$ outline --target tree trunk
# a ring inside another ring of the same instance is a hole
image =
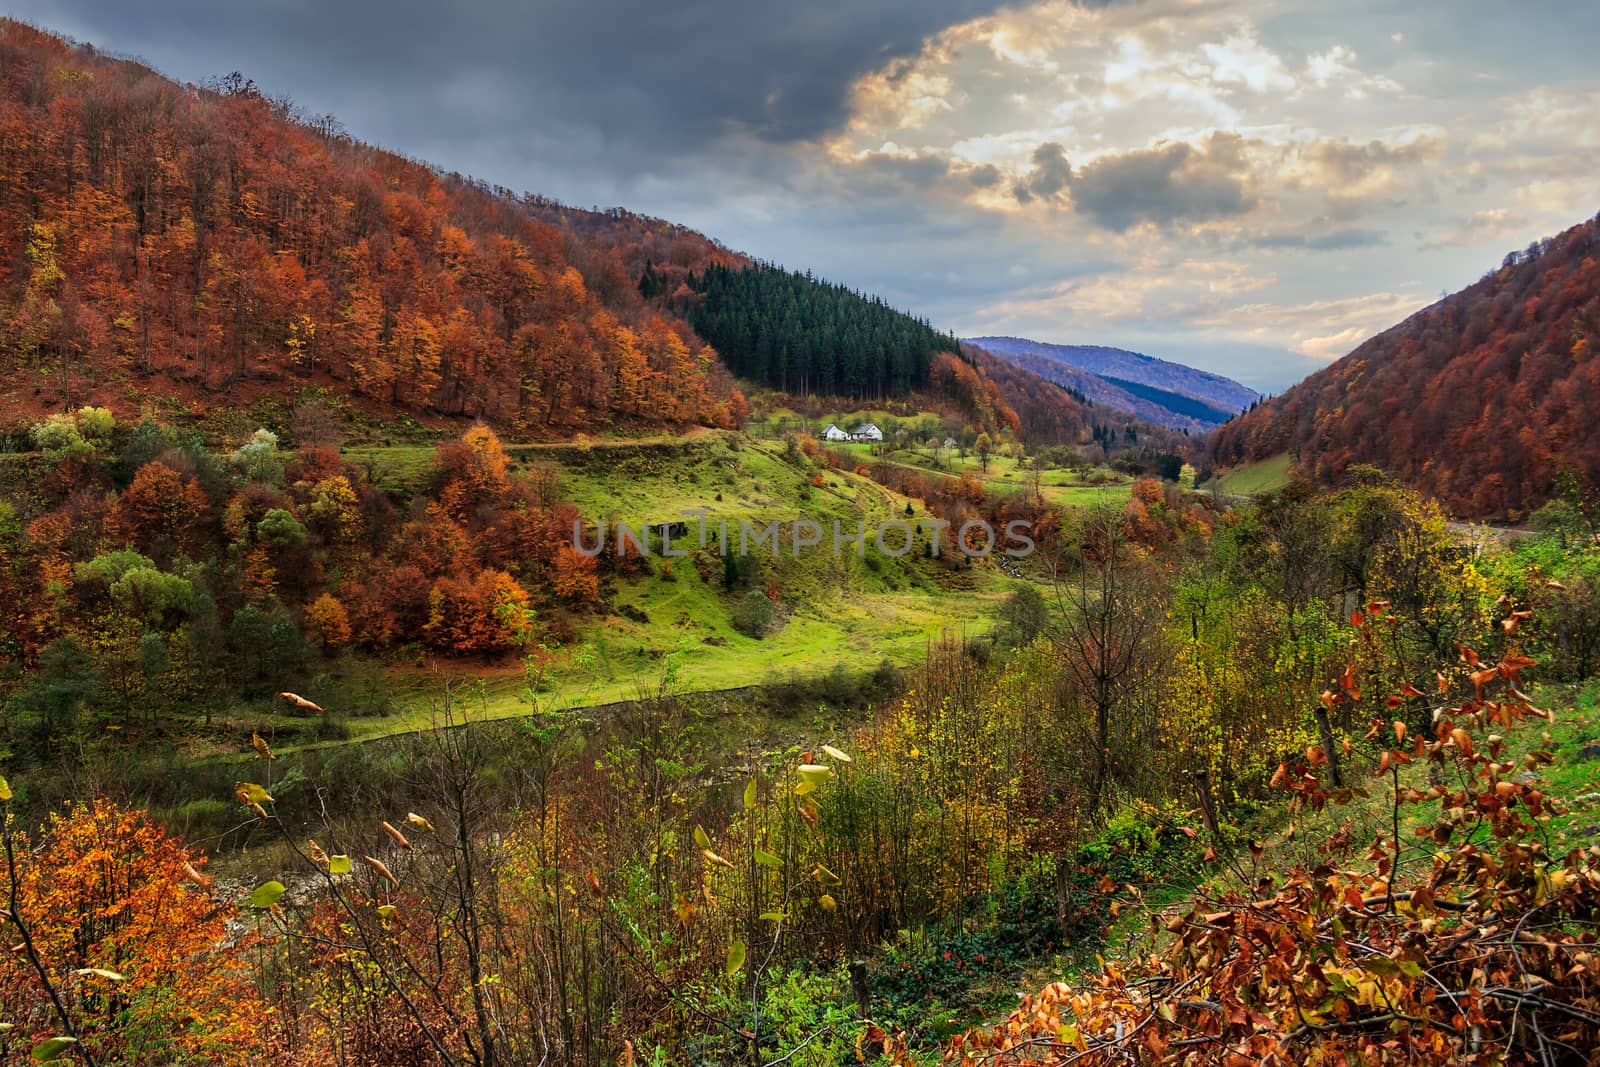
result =
[[[1320,736],[1321,746],[1328,759],[1331,779],[1334,787],[1343,788],[1343,783],[1329,713],[1326,707],[1319,703],[1315,709],[1315,714]]]
[[[1206,829],[1213,839],[1219,838],[1219,824],[1213,794],[1212,794],[1209,770],[1201,770],[1193,773],[1201,808],[1203,821]]]

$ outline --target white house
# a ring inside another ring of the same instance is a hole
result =
[[[830,423],[823,431],[823,439],[829,441],[845,441],[851,439],[851,435],[842,430],[835,424]]]
[[[884,438],[883,431],[873,423],[864,423],[856,427],[850,434],[850,439],[861,441],[882,441]]]

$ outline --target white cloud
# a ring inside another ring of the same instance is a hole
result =
[[[1231,35],[1220,44],[1207,43],[1201,46],[1201,51],[1212,63],[1211,77],[1214,81],[1224,84],[1242,84],[1257,93],[1277,92],[1282,93],[1295,89],[1296,81],[1289,73],[1280,57],[1262,46],[1252,29],[1247,28]]]
[[[1410,292],[1378,291],[1351,297],[1283,304],[1249,303],[1229,308],[1225,314],[1200,316],[1193,320],[1196,325],[1242,330],[1244,336],[1284,343],[1293,351],[1313,359],[1329,361],[1342,357],[1364,340],[1409,316],[1426,304],[1425,300]]]

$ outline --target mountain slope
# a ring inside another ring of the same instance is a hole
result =
[[[1290,451],[1304,472],[1322,481],[1336,482],[1351,464],[1376,464],[1437,497],[1460,516],[1518,519],[1549,498],[1559,472],[1569,468],[1593,484],[1600,483],[1600,305],[1600,220],[1590,220],[1507,258],[1479,282],[1420,311],[1284,393],[1217,430],[1209,444],[1213,460],[1222,467]]]
[[[1123,349],[1088,345],[1058,345],[1017,337],[995,336],[969,339],[971,343],[1042,374],[1049,368],[1059,381],[1079,390],[1096,400],[1177,427],[1193,430],[1216,425],[1260,399],[1255,391],[1225,377]],[[1069,368],[1056,372],[1053,367]]]
[[[959,342],[932,329],[930,325],[843,286],[824,283],[807,274],[761,265],[742,269],[714,266],[688,282],[699,299],[688,303],[687,316],[699,334],[716,346],[727,366],[742,377],[789,392],[826,394],[880,400],[925,385],[935,356],[940,352],[959,353]],[[654,288],[653,272],[646,277],[647,288]]]
[[[1153,453],[1176,453],[1190,460],[1198,450],[1198,441],[1185,431],[1139,417],[1113,406],[1101,405],[1067,386],[970,344],[962,346],[967,359],[1017,415],[1022,438],[1032,444],[1082,444],[1093,441],[1104,443],[1115,441],[1143,447]]]
[[[997,362],[1054,384],[1096,405],[1104,411],[1113,411],[1150,423],[1191,433],[1207,433],[1227,418],[1225,412],[1213,411],[1210,419],[1199,419],[1183,414],[1149,397],[1138,395],[1112,380],[1042,355],[1026,352],[1017,352],[1001,355],[990,352],[990,357]],[[1201,403],[1185,398],[1190,405]]]
[[[687,228],[620,209],[588,211],[482,184],[354,141],[328,119],[306,121],[288,101],[268,97],[238,74],[201,87],[178,85],[136,62],[114,59],[14,21],[0,19],[0,138],[7,162],[0,183],[0,397],[7,430],[21,429],[48,411],[94,402],[126,406],[131,395],[205,415],[211,408],[323,388],[374,413],[481,418],[529,437],[634,426],[736,425],[746,409],[726,367],[764,386],[879,398],[928,387],[939,353],[960,360],[959,342],[866,296],[766,268]],[[1015,420],[981,374],[945,376],[939,388],[995,431]],[[721,363],[707,340],[728,347]]]
[[[540,434],[624,423],[728,423],[731,388],[688,325],[654,312],[628,284],[608,294],[587,284],[570,241],[509,194],[352,141],[331,126],[296,122],[294,109],[236,75],[207,88],[180,86],[133,62],[111,59],[16,22],[0,21],[0,131],[7,153],[0,184],[0,266],[0,398],[14,415],[138,392],[174,399],[200,410],[218,402],[247,403],[262,392],[290,393],[302,386],[329,387],[377,408],[484,418]]]

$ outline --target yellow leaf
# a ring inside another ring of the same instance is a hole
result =
[[[714,865],[732,869],[735,865],[725,858],[710,849],[703,849],[703,854],[707,861]]]
[[[258,784],[246,782],[236,782],[235,795],[246,806],[257,805],[274,802],[274,799],[267,790]]]
[[[115,982],[121,982],[126,980],[126,976],[116,971],[103,968],[86,967],[77,969],[73,972],[80,976],[93,976],[103,978]]]
[[[835,772],[830,768],[824,765],[812,764],[804,764],[798,767],[797,773],[803,782],[811,782],[818,786],[824,783],[833,776]]]

